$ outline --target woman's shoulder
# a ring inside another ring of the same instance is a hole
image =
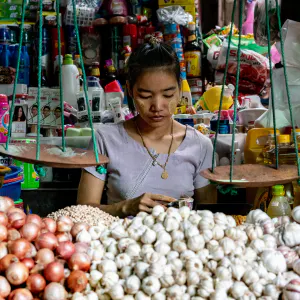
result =
[[[201,133],[201,132],[190,126],[188,126],[187,129],[187,136],[189,140],[189,145],[194,144],[195,146],[199,146],[203,149],[212,148],[212,143],[210,139],[206,136]]]
[[[101,140],[106,143],[114,142],[118,142],[118,143],[123,141],[123,132],[122,130],[123,126],[123,122],[115,124],[114,123],[102,124],[98,125],[96,130],[96,134],[97,138]]]

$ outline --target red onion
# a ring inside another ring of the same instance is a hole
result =
[[[46,265],[54,261],[55,257],[53,251],[49,249],[45,248],[44,249],[40,249],[37,253],[36,258],[35,256],[36,262],[37,264]]]
[[[0,272],[5,272],[9,265],[15,262],[19,262],[19,260],[17,256],[13,254],[7,254],[7,255],[3,257],[0,261]]]
[[[7,243],[3,242],[1,242],[0,245],[0,259],[1,259],[6,255],[8,254],[8,250]]]
[[[42,228],[43,224],[41,217],[36,214],[29,214],[31,215],[27,215],[26,219],[26,223],[34,223],[40,228]]]
[[[50,282],[46,287],[44,291],[44,300],[63,300],[67,299],[67,293],[64,287],[60,284],[55,282]]]
[[[85,253],[74,253],[71,257],[68,262],[68,265],[71,270],[81,270],[86,272],[90,269],[91,261],[90,257]]]
[[[10,208],[14,207],[14,201],[8,197],[2,196],[0,196],[0,211],[3,212],[7,212]]]
[[[53,250],[57,247],[58,243],[56,236],[52,233],[48,232],[40,235],[37,239],[35,243],[36,247],[38,250],[43,248],[47,248],[51,250]]]
[[[20,285],[26,281],[29,275],[29,271],[25,265],[23,263],[19,262],[15,262],[11,264],[10,264],[7,269],[5,273],[7,280],[13,285]]]
[[[17,230],[13,228],[9,229],[8,230],[8,238],[7,236],[8,241],[13,241],[18,239],[21,238],[21,235],[18,230]]]
[[[22,238],[12,242],[11,245],[8,245],[9,251],[11,254],[15,254],[19,259],[23,259],[25,258],[27,253],[31,250],[31,247],[30,242],[23,238]]]
[[[87,253],[89,248],[89,245],[86,243],[81,242],[77,242],[74,244],[76,249],[75,252],[82,253]]]
[[[8,298],[8,300],[33,300],[33,297],[31,293],[28,289],[23,288],[19,288],[11,292]]]
[[[86,287],[88,282],[88,280],[85,273],[84,272],[79,270],[75,270],[74,272],[73,270],[67,280],[67,284],[69,289],[74,293],[83,291]]]
[[[35,240],[39,234],[40,228],[36,223],[27,223],[21,228],[20,232],[21,236],[26,239],[30,242]]]
[[[10,293],[11,291],[11,287],[9,283],[5,277],[1,276],[0,277],[0,297],[6,298]]]
[[[58,240],[58,242],[72,241],[72,235],[68,232],[60,232],[56,233],[56,236]]]
[[[42,275],[38,274],[31,274],[28,278],[26,282],[27,287],[33,294],[37,294],[41,292],[45,289],[46,283],[46,281]]]
[[[0,225],[0,242],[8,240],[7,239],[8,231],[6,226],[2,225]]]
[[[6,214],[4,212],[0,212],[0,224],[6,226],[7,226],[8,222],[8,218]]]
[[[33,259],[31,258],[26,258],[21,261],[28,269],[29,270],[30,270],[34,267],[35,263]]]
[[[56,232],[57,226],[56,221],[50,218],[44,218],[43,220],[42,218],[43,226],[43,227],[49,231],[49,232],[54,233]]]
[[[88,231],[88,230],[90,226],[88,224],[80,222],[81,223],[78,223],[74,224],[71,230],[71,235],[75,238],[79,232],[83,230],[84,229]]]
[[[25,223],[26,217],[26,215],[22,212],[15,212],[8,215],[8,222],[10,227],[17,229],[21,228]]]
[[[64,268],[62,264],[58,262],[55,261],[50,263],[45,267],[44,271],[44,275],[45,279],[51,282],[60,282],[63,278],[64,280]]]
[[[57,246],[56,252],[57,256],[62,258],[66,260],[67,260],[72,256],[76,249],[75,250],[75,246],[72,242],[66,241],[68,242],[63,242],[59,243],[58,248]]]
[[[57,222],[57,231],[60,232],[70,232],[72,228],[74,223],[73,222],[69,217],[65,216],[60,216]]]
[[[30,244],[30,250],[26,253],[25,258],[32,258],[36,256],[37,252],[36,248],[35,247],[31,242]]]

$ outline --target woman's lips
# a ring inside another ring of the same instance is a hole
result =
[[[150,118],[152,120],[156,122],[162,121],[164,117],[162,116],[154,116]]]

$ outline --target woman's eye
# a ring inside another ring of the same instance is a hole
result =
[[[171,98],[175,95],[173,94],[171,95],[164,95],[165,98]]]
[[[140,98],[146,100],[151,98],[151,96],[147,96],[139,95]]]

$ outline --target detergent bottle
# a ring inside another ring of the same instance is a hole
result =
[[[0,121],[1,119],[0,128],[0,143],[5,143],[7,140],[8,129],[9,121],[9,106],[7,96],[3,94],[0,94]]]

